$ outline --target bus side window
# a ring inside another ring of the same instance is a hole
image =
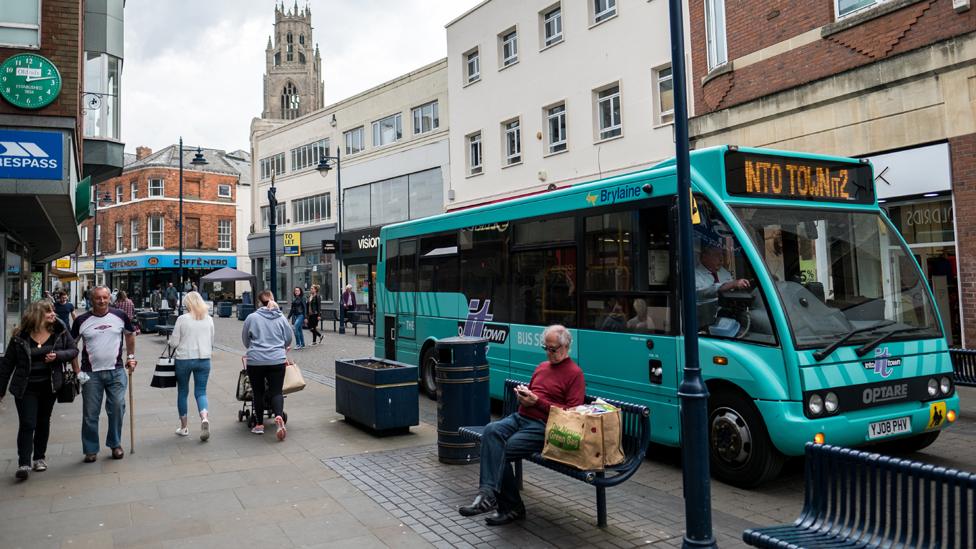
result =
[[[458,241],[456,232],[438,234],[422,237],[420,248],[418,285],[421,292],[455,292],[459,291],[458,254]]]
[[[398,291],[398,275],[399,267],[398,263],[399,247],[399,240],[389,240],[386,244],[386,277],[385,282],[387,291]]]
[[[408,239],[400,242],[399,247],[399,274],[398,279],[399,291],[404,292],[417,292],[416,266],[417,252],[417,243],[415,239]]]
[[[496,322],[507,322],[509,317],[508,270],[509,244],[512,231],[508,222],[465,228],[458,233],[458,246],[460,258],[460,288],[467,300],[477,300],[479,308],[486,299],[491,301],[488,311]]]
[[[533,325],[561,324],[571,328],[577,326],[577,258],[575,238],[575,217],[561,217],[519,223],[515,225],[515,239],[511,260],[512,282],[512,322]]]

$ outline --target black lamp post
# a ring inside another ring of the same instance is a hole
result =
[[[341,238],[342,228],[342,198],[341,175],[341,164],[338,147],[335,156],[321,156],[317,168],[320,174],[325,177],[332,168],[331,162],[334,161],[337,175],[337,188],[336,209],[337,217],[336,246],[337,267],[339,286],[339,334],[345,334],[345,314],[344,307],[342,303],[342,296],[344,292],[342,254],[343,256],[343,243]]]
[[[682,0],[669,0],[672,71],[674,87],[674,113],[677,185],[679,220],[679,271],[681,275],[681,297],[685,358],[684,375],[678,391],[681,404],[681,431],[686,530],[683,540],[683,548],[715,548],[716,544],[712,530],[708,436],[708,392],[701,374],[699,354],[697,310],[692,236],[691,189],[684,40]]]
[[[93,209],[93,218],[92,237],[93,245],[92,249],[93,257],[93,285],[97,285],[97,263],[98,249],[100,242],[100,234],[98,223],[98,206],[101,201],[107,203],[111,200],[111,196],[107,192],[101,196],[98,195],[97,184],[92,187],[96,190],[92,201]]]
[[[179,270],[178,305],[178,315],[182,315],[182,301],[184,285],[183,273],[184,265],[183,259],[184,243],[183,220],[183,141],[181,136],[179,142],[179,218],[178,222],[179,236]],[[195,166],[202,166],[209,163],[205,158],[199,146],[191,164]]]
[[[269,282],[272,293],[275,293],[277,271],[276,264],[276,233],[277,223],[276,214],[278,202],[276,196],[275,180],[276,174],[272,169],[271,184],[267,192],[269,207],[268,218],[269,236],[270,240],[269,251],[270,270],[269,274],[270,278]],[[279,299],[279,295],[274,298]]]

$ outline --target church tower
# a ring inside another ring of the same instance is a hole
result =
[[[261,117],[265,119],[292,120],[324,107],[324,86],[321,69],[321,58],[317,44],[313,47],[310,7],[299,9],[296,0],[294,7],[286,12],[284,4],[276,4],[273,42],[269,36],[266,52],[266,72],[264,76],[264,105]]]

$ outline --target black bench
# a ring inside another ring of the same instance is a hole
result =
[[[372,329],[374,325],[370,312],[363,310],[353,310],[351,311],[346,311],[346,320],[352,323],[355,335],[358,335],[358,327],[363,324],[367,329],[367,335],[371,337],[372,335]]]
[[[955,384],[965,386],[976,386],[976,350],[972,349],[950,349],[950,355],[953,366]]]
[[[598,523],[598,527],[606,527],[607,521],[605,489],[622,483],[630,478],[637,470],[643,461],[649,445],[650,429],[649,409],[645,406],[605,399],[605,401],[621,409],[622,447],[625,454],[625,460],[617,465],[608,467],[603,471],[585,471],[543,458],[540,452],[525,458],[534,463],[595,486]],[[518,410],[518,403],[513,388],[525,382],[510,379],[505,380],[504,418]],[[459,435],[469,440],[480,441],[485,426],[466,426],[459,429]],[[517,459],[514,463],[518,483],[522,487],[522,461]],[[597,398],[587,395],[584,402],[591,403]]]
[[[839,547],[976,547],[976,526],[974,522],[976,475],[956,470],[841,447],[808,443],[806,449],[805,492],[803,509],[793,524],[746,530],[742,538],[750,546],[765,548]]]
[[[333,331],[336,332],[337,330],[338,316],[337,310],[333,309],[322,309],[320,319],[320,325],[322,325],[324,331],[324,323],[327,321],[331,321],[333,324]]]

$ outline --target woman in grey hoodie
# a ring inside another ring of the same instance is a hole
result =
[[[247,317],[243,327],[242,338],[246,351],[247,374],[251,384],[255,416],[260,422],[250,431],[255,434],[264,434],[264,424],[265,383],[267,383],[268,397],[275,417],[276,435],[279,441],[285,439],[286,431],[283,419],[283,396],[282,391],[285,374],[286,354],[291,344],[293,334],[292,327],[280,310],[271,291],[265,290],[257,295],[261,307]]]

